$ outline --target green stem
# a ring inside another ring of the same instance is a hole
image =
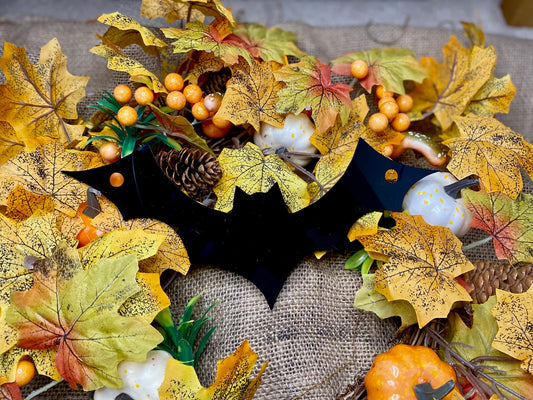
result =
[[[58,384],[64,380],[62,379],[61,379],[57,381],[53,380],[49,383],[31,392],[24,400],[29,400],[45,392]]]
[[[491,241],[492,240],[492,236],[488,236],[484,238],[471,243],[462,247],[463,252],[474,248],[482,245]]]

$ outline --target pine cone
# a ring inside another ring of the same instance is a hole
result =
[[[217,183],[221,176],[222,172],[218,161],[215,156],[200,149],[186,148],[180,150],[172,149],[158,151],[156,158],[163,171],[176,183],[178,187],[184,191],[191,197],[200,201],[211,192],[213,186]]]
[[[204,92],[209,93],[225,93],[227,81],[231,78],[231,70],[226,67],[216,72],[209,72],[205,73],[200,84]]]
[[[480,304],[485,302],[490,296],[495,294],[497,288],[514,293],[521,293],[527,291],[533,281],[533,264],[527,263],[520,263],[513,266],[508,263],[499,261],[480,260],[473,263],[476,268],[463,275],[466,282],[474,286],[474,290],[471,294],[474,303]]]

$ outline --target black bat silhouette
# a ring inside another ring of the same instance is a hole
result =
[[[304,257],[318,250],[341,250],[348,242],[346,236],[352,224],[361,216],[368,212],[381,210],[400,211],[404,195],[415,182],[434,171],[407,166],[384,157],[360,138],[351,162],[341,179],[319,200],[299,211],[292,213],[288,212],[278,187],[274,186],[269,192],[248,195],[236,187],[233,209],[227,213],[208,208],[188,197],[162,171],[149,148],[145,146],[112,164],[90,170],[62,172],[97,189],[116,205],[126,220],[141,217],[158,219],[175,228],[183,241],[192,264],[218,267],[236,272],[252,281],[263,293],[268,303],[272,308],[286,279],[296,264]],[[109,176],[117,171],[124,176],[124,183],[119,187],[113,187],[110,183]],[[387,174],[397,177],[391,180]]]

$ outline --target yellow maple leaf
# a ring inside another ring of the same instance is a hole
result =
[[[520,135],[493,118],[477,116],[471,114],[463,117],[455,117],[454,120],[458,128],[459,136],[448,139],[442,142],[452,150],[451,159],[447,167],[449,171],[459,179],[463,179],[472,174],[478,176],[482,187],[485,192],[501,192],[515,199],[521,191],[523,185],[520,172],[522,168],[533,177],[533,147]]]
[[[521,368],[528,373],[533,374],[533,287],[530,287],[526,292],[518,294],[512,293],[497,289],[496,291],[497,305],[492,309],[492,313],[496,320],[498,327],[498,331],[492,343],[494,348],[514,358],[522,361]]]
[[[233,202],[236,186],[240,187],[244,192],[250,195],[254,193],[266,193],[276,184],[278,184],[286,204],[292,212],[298,211],[308,204],[308,197],[306,193],[307,183],[293,172],[287,164],[277,154],[264,155],[258,146],[249,142],[242,148],[234,150],[227,148],[223,150],[218,159],[223,172],[222,177],[213,189],[217,197],[216,209],[223,211],[230,211],[233,206]]]
[[[41,146],[31,152],[21,152],[0,167],[0,203],[5,204],[9,195],[14,188],[19,185],[32,193],[39,195],[50,195],[55,205],[55,209],[71,216],[75,215],[80,203],[86,200],[86,194],[87,186],[61,172],[61,171],[90,169],[102,165],[101,157],[97,153],[85,151],[67,150],[58,142],[52,142],[46,145]]]
[[[367,251],[371,251],[385,255],[389,259],[375,274],[375,289],[390,301],[397,300],[404,300],[410,303],[415,310],[419,326],[423,327],[434,318],[445,318],[455,302],[472,300],[466,291],[454,278],[474,268],[461,249],[463,243],[447,228],[429,225],[419,216],[409,216],[402,213],[391,213],[397,224],[391,229],[379,229],[375,235],[359,235],[354,237],[361,242]]]
[[[17,154],[24,149],[25,145],[23,138],[20,138],[11,124],[5,121],[0,121],[0,164],[2,164]]]
[[[510,75],[509,74],[501,78],[491,77],[481,88],[471,100],[466,109],[465,114],[471,113],[484,116],[492,116],[496,113],[508,113],[511,102],[516,92],[516,88],[511,81]]]
[[[192,68],[189,72],[185,79],[187,81],[194,84],[198,84],[198,80],[203,73],[211,72],[215,72],[219,71],[223,68],[225,64],[223,60],[216,56],[211,52],[200,52],[200,55],[195,54],[194,60],[194,64]],[[183,62],[193,62],[192,57]]]
[[[165,373],[165,378],[159,389],[160,400],[173,400],[177,399],[200,400],[232,399],[237,400],[251,400],[260,384],[262,375],[268,363],[263,364],[255,379],[250,379],[250,374],[257,360],[257,354],[252,351],[247,341],[244,341],[235,352],[217,363],[217,375],[214,383],[209,388],[204,388],[199,381],[194,368],[186,365],[174,359],[169,359]]]
[[[229,120],[236,125],[247,123],[251,125],[259,132],[261,121],[280,128],[283,127],[284,119],[284,115],[276,112],[276,105],[279,99],[277,92],[283,87],[283,83],[275,81],[271,63],[264,63],[260,64],[254,61],[249,64],[241,57],[238,64],[232,66],[232,77],[223,98],[221,106],[217,113],[217,117]]]
[[[347,236],[350,241],[353,241],[357,237],[361,236],[377,234],[378,230],[378,224],[383,214],[382,212],[375,211],[366,214],[359,218],[350,229]]]
[[[19,222],[26,219],[39,212],[50,212],[54,211],[54,204],[50,195],[37,195],[28,191],[21,186],[17,186],[9,195],[7,199],[6,210],[3,212],[5,216]]]
[[[187,3],[182,3],[172,0],[142,0],[140,16],[150,19],[161,17],[165,19],[169,24],[177,20],[185,20],[188,16],[190,7]],[[198,21],[203,22],[205,16],[199,10],[192,9],[190,13],[190,21]]]
[[[53,39],[42,48],[39,60],[36,64],[32,64],[27,56],[25,48],[15,46],[10,43],[5,42],[3,55],[0,61],[0,66],[6,77],[6,83],[0,86],[0,107],[2,118],[11,124],[21,139],[25,141],[40,137],[45,137],[50,140],[58,140],[63,143],[70,142],[80,139],[84,130],[83,125],[71,125],[65,120],[75,120],[78,116],[76,108],[77,104],[85,95],[85,87],[88,81],[89,77],[78,77],[69,73],[66,68],[67,60],[61,49],[57,39]]]

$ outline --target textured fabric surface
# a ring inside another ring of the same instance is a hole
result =
[[[214,301],[222,301],[212,313],[215,317],[212,322],[218,327],[200,363],[199,370],[201,382],[206,386],[212,384],[216,371],[216,361],[231,354],[243,340],[248,340],[253,350],[259,354],[258,366],[264,362],[270,361],[256,399],[333,399],[367,370],[376,354],[387,350],[394,342],[395,324],[391,321],[381,321],[371,313],[361,312],[352,308],[354,295],[361,283],[359,274],[343,270],[346,255],[330,254],[318,261],[311,256],[302,261],[294,270],[283,289],[272,312],[257,288],[244,278],[229,272],[203,267],[193,267],[187,276],[177,278],[169,290],[174,314],[179,316],[189,298],[205,290],[196,308],[199,315]],[[95,23],[84,24],[64,22],[34,20],[20,23],[0,22],[0,39],[27,48],[30,53],[38,55],[39,49],[53,37],[57,37],[68,60],[68,70],[75,75],[90,76],[85,104],[94,102],[94,97],[103,89],[112,89],[116,82],[126,78],[106,70],[105,60],[88,52],[89,48],[99,43],[93,32],[104,33],[105,27]],[[298,24],[287,24],[280,27],[293,31],[298,35],[302,49],[326,62],[348,52],[387,45],[411,48],[418,56],[427,55],[442,59],[442,47],[453,33],[462,38],[462,32],[382,26],[320,29]],[[533,142],[533,95],[533,84],[530,77],[533,73],[533,42],[502,37],[488,36],[487,43],[495,46],[498,57],[496,76],[511,74],[517,91],[510,113],[497,118]],[[63,383],[38,398],[45,399],[82,399],[88,396],[84,393],[73,393]],[[473,258],[494,258],[490,244],[467,253]],[[482,234],[471,233],[464,241],[472,241]],[[529,191],[531,187],[530,179],[524,176]],[[408,161],[416,164],[420,160],[412,157]],[[87,110],[80,109],[82,115],[87,115]],[[36,385],[46,382],[41,378]]]

